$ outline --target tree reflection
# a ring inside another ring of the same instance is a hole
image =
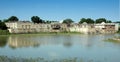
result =
[[[71,47],[72,46],[72,42],[68,41],[66,41],[66,43],[65,41],[63,45],[66,47]]]
[[[69,34],[68,36],[63,38],[64,40],[63,45],[68,48],[69,47],[71,47],[73,43],[72,42],[72,38]]]
[[[6,46],[7,42],[7,37],[0,37],[0,47],[2,47]]]
[[[39,47],[40,43],[39,42],[30,40],[30,38],[29,37],[21,36],[10,36],[8,39],[8,43],[9,47],[11,47],[13,49],[25,47]]]

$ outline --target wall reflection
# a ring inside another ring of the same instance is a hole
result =
[[[32,41],[28,38],[30,37],[18,36],[10,36],[8,39],[8,43],[9,47],[14,48],[29,47],[38,47],[40,45],[39,42],[35,41]]]

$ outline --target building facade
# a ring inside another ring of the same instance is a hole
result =
[[[38,23],[40,24],[29,22],[8,22],[6,23],[5,23],[8,28],[9,32],[12,33],[27,33],[42,32],[78,32],[87,34],[100,33],[116,33],[118,31],[119,25],[120,24],[114,23],[106,23],[102,22],[104,23],[94,24],[89,24],[85,23],[81,24],[74,23],[69,25],[68,24],[56,23],[46,24],[42,24]]]
[[[116,33],[118,31],[119,25],[116,23],[105,23],[103,22],[99,24],[95,24],[95,28],[97,33]]]
[[[25,33],[38,32],[47,32],[51,31],[51,25],[49,24],[36,24],[29,22],[8,22],[6,23],[5,23],[8,28],[9,32],[12,33]]]

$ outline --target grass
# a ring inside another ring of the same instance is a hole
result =
[[[39,32],[27,33],[9,33],[9,31],[7,30],[0,30],[0,35],[27,35],[25,34],[30,35],[32,34],[33,36],[34,34],[37,35],[35,34],[44,35],[58,35],[56,34],[60,35],[63,34],[61,35],[68,34],[68,35],[75,34],[82,34],[84,33],[76,32]],[[120,34],[120,31],[116,32]]]
[[[120,30],[118,32],[120,35]]]
[[[105,40],[105,41],[117,43],[120,43],[120,40],[119,40],[114,40],[119,38],[120,39],[120,38],[120,37],[113,37],[115,38],[110,38]]]
[[[68,35],[77,34],[81,34],[83,33],[75,32],[37,32],[35,33],[19,33],[17,34],[13,33],[9,35]]]
[[[107,40],[111,42],[113,41],[114,42],[120,42],[119,40],[109,39]]]
[[[69,59],[63,59],[59,60],[57,59],[51,60],[47,60],[43,58],[37,57],[39,58],[26,58],[14,57],[1,56],[0,57],[0,62],[77,62],[77,58]]]
[[[109,39],[106,41],[115,42],[120,42],[118,41],[113,39]]]
[[[8,30],[0,30],[0,35],[9,35],[10,34]]]
[[[96,62],[95,60],[91,59],[86,59],[74,57],[75,58],[70,58],[58,59],[54,59],[46,60],[48,59],[37,57],[39,58],[33,58],[29,57],[31,58],[26,58],[16,57],[12,57],[4,56],[0,56],[0,62]],[[99,62],[97,61],[102,62],[100,60],[96,61]]]
[[[25,33],[28,34],[83,34],[79,32],[36,32],[34,33]]]
[[[9,33],[9,31],[7,30],[0,30],[0,36],[9,35],[65,35],[78,34],[83,34],[79,32],[39,32],[27,33]]]

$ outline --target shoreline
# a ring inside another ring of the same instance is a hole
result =
[[[116,42],[120,43],[120,37],[118,36],[119,37],[115,37],[107,39],[106,41],[111,42]]]
[[[77,34],[82,34],[84,33],[76,32],[39,32],[37,33],[15,33],[3,34],[1,35],[0,33],[0,36],[4,36],[15,35],[64,35]]]
[[[8,30],[0,30],[0,36],[13,35],[31,35],[35,34],[36,36],[36,34],[41,35],[53,35],[66,34],[83,34],[85,33],[77,32],[39,32],[27,33],[9,33]],[[116,33],[108,33],[109,34],[120,34],[120,31]],[[93,34],[84,34],[87,35],[96,35],[94,34],[101,35],[96,33],[95,33]],[[107,34],[107,33],[106,33],[106,34]]]

